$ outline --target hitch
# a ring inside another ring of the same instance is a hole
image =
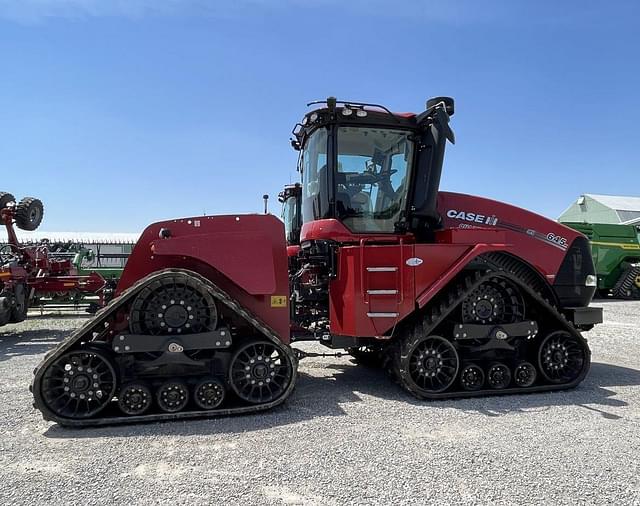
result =
[[[344,352],[327,353],[307,352],[301,350],[296,348],[292,348],[297,359],[300,360],[311,357],[323,357],[321,358],[330,357],[336,357],[338,358],[349,355],[348,353]]]

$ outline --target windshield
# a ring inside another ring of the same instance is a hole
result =
[[[394,232],[395,226],[406,206],[408,184],[413,153],[413,144],[409,139],[410,132],[400,130],[350,127],[339,127],[337,138],[337,165],[336,178],[336,217],[342,220],[348,228],[355,232],[376,232],[389,233]]]

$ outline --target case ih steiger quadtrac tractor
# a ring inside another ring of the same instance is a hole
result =
[[[300,152],[301,185],[287,187],[283,193],[285,224],[272,215],[203,216],[154,223],[145,230],[131,254],[112,302],[46,356],[36,370],[32,386],[35,404],[47,419],[68,427],[258,412],[280,404],[290,395],[297,377],[297,359],[306,355],[290,346],[293,341],[316,340],[330,348],[350,350],[359,357],[379,357],[394,379],[417,398],[433,399],[567,389],[581,383],[589,368],[591,354],[581,332],[602,321],[601,309],[588,307],[595,289],[594,269],[587,239],[574,230],[516,207],[482,198],[438,191],[446,140],[454,141],[448,122],[455,109],[452,98],[431,99],[421,114],[396,114],[379,105],[339,102],[332,98],[317,104],[294,129],[293,147]]]

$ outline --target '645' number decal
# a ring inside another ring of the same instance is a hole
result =
[[[554,233],[548,233],[546,237],[548,241],[555,243],[561,246],[566,247],[567,245],[567,239],[561,236],[553,234]]]

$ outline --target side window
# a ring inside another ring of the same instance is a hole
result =
[[[328,194],[327,187],[328,183],[327,166],[327,133],[326,129],[319,129],[311,135],[310,139],[306,143],[301,159],[303,204],[302,209],[303,221],[306,222],[324,218],[328,211]]]
[[[286,240],[288,244],[295,244],[299,241],[296,235],[297,231],[295,229],[297,225],[296,213],[297,201],[296,197],[291,196],[284,203],[282,211],[282,217],[285,227]]]

